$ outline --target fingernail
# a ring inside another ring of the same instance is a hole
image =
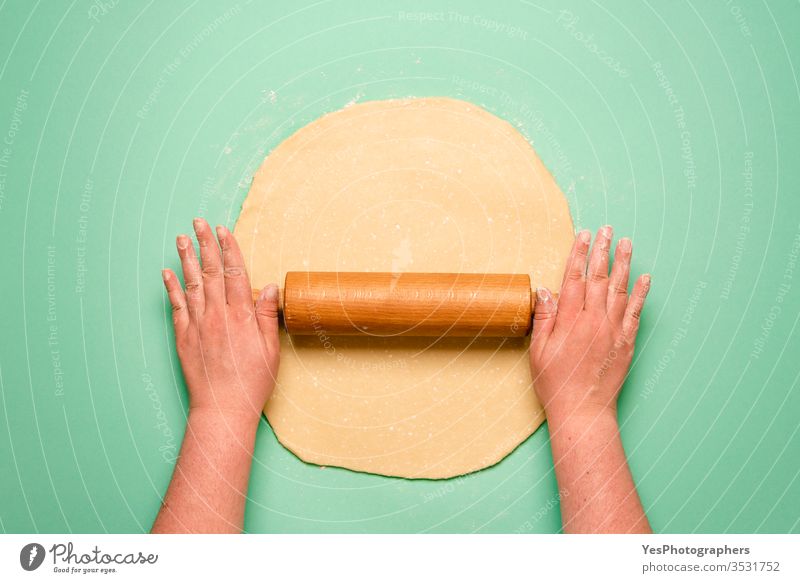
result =
[[[588,243],[590,241],[591,237],[591,233],[587,230],[583,230],[579,232],[578,237],[580,241],[584,243]]]
[[[278,296],[278,287],[274,284],[269,284],[263,289],[260,295],[260,300],[276,300]]]
[[[546,288],[542,287],[537,287],[536,293],[537,299],[541,302],[546,302],[550,301],[551,297],[550,291]]]
[[[197,230],[203,226],[203,220],[200,218],[193,218],[193,223],[195,230]]]
[[[613,230],[611,226],[610,225],[606,225],[601,228],[601,233],[604,238],[610,238]]]
[[[649,291],[651,283],[651,275],[649,274],[645,274],[642,276],[642,280],[645,287],[645,292]]]
[[[169,276],[169,271],[166,269],[162,269],[162,278],[165,284],[168,280]]]
[[[216,232],[218,237],[221,241],[223,239],[227,236],[227,230],[224,226],[220,225],[219,224],[216,228]]]
[[[180,235],[177,239],[177,244],[179,248],[183,250],[187,248],[189,244],[189,240],[187,236],[185,235]]]
[[[629,238],[622,238],[619,242],[619,249],[623,252],[627,253],[631,251],[631,246],[632,248],[631,242]]]

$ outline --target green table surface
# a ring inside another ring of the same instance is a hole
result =
[[[658,2],[444,1],[156,2],[7,0],[0,3],[0,218],[2,228],[0,382],[0,529],[10,532],[140,532],[148,530],[167,486],[185,425],[186,393],[174,351],[160,268],[177,266],[173,236],[189,229],[194,215],[233,227],[255,169],[272,148],[305,124],[350,102],[410,96],[444,95],[469,100],[512,122],[534,145],[569,199],[576,226],[595,229],[608,222],[635,240],[634,270],[654,274],[634,365],[620,402],[621,431],[638,488],[655,530],[667,532],[800,532],[800,415],[798,318],[800,314],[800,90],[798,86],[800,8],[796,2],[727,0]],[[305,464],[281,447],[264,419],[258,434],[245,529],[260,532],[556,532],[561,520],[546,425],[497,466],[466,477],[440,481],[394,479]]]

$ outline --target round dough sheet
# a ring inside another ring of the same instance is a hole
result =
[[[336,271],[529,273],[533,283],[557,292],[575,232],[564,195],[525,138],[508,123],[470,103],[443,97],[366,102],[326,115],[298,131],[272,151],[257,172],[235,228],[255,288],[274,281],[282,286],[286,271]],[[533,392],[527,354],[528,339],[472,339],[329,337],[322,330],[317,336],[291,337],[281,332],[281,363],[277,386],[264,412],[281,443],[306,462],[386,475],[413,478],[446,478],[479,470],[499,462],[543,423],[544,413]]]

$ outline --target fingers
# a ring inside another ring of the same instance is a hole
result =
[[[622,321],[625,310],[627,304],[629,275],[632,252],[632,245],[630,239],[624,238],[618,242],[615,254],[614,262],[608,284],[607,306],[606,307],[609,318],[614,322],[618,323]]]
[[[634,286],[633,291],[628,301],[623,318],[623,336],[628,342],[633,343],[636,337],[638,331],[639,323],[645,300],[650,288],[651,277],[648,273],[639,277]]]
[[[193,223],[199,246],[202,264],[202,274],[205,303],[205,308],[212,308],[224,306],[224,286],[222,268],[222,260],[218,244],[208,224],[204,219],[196,218]]]
[[[586,281],[584,309],[589,310],[600,310],[605,313],[607,303],[608,283],[609,252],[613,230],[610,226],[604,226],[599,230],[594,242],[591,253]]]
[[[270,354],[277,354],[279,350],[278,321],[278,287],[274,284],[269,284],[262,290],[256,303],[255,311],[260,331],[265,341],[268,350]]]
[[[252,291],[250,287],[249,279],[245,267],[244,260],[237,242],[228,229],[223,226],[218,226],[216,230],[222,251],[223,275],[225,290],[225,298],[228,305],[243,309],[252,313],[253,309]]]
[[[176,244],[181,262],[185,285],[185,293],[188,310],[192,313],[202,313],[204,310],[204,295],[203,284],[200,266],[196,256],[194,248],[191,241],[187,235],[180,235],[177,239]]]
[[[187,306],[186,297],[176,276],[169,268],[162,270],[162,276],[172,309],[173,316],[173,320],[176,336],[184,333],[188,327],[189,323],[189,316]]]
[[[533,355],[538,356],[542,351],[555,325],[557,311],[557,307],[550,291],[547,288],[541,287],[536,290],[536,298],[533,317],[534,319],[532,332],[531,349]]]
[[[577,235],[566,267],[559,300],[559,315],[566,320],[574,319],[583,308],[585,292],[585,281],[586,263],[591,235],[588,230],[583,230]]]

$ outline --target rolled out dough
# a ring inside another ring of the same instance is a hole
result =
[[[347,271],[529,273],[534,283],[557,291],[574,234],[566,199],[526,139],[508,123],[470,103],[443,97],[366,102],[326,115],[298,131],[272,151],[257,172],[235,229],[255,288],[274,282],[282,285],[287,270]],[[306,462],[406,478],[446,478],[479,470],[497,463],[524,440],[544,421],[544,413],[533,392],[528,361],[528,339],[471,339],[329,337],[322,331],[315,337],[281,337],[281,363],[277,386],[264,412],[281,443]]]

